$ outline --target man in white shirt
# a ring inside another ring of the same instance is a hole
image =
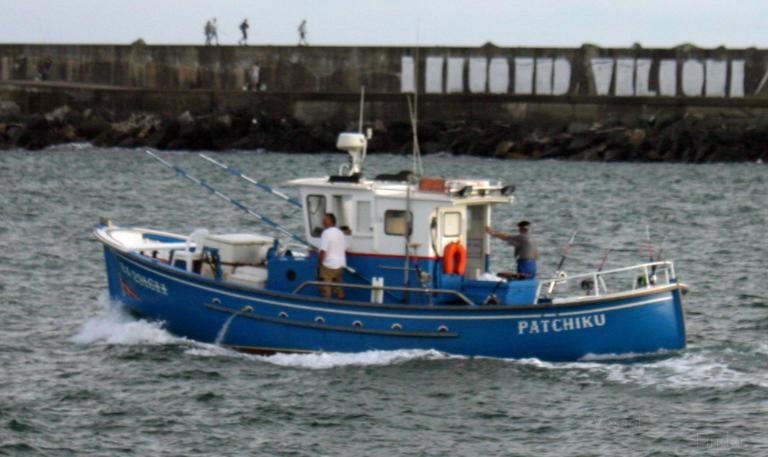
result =
[[[324,229],[321,236],[319,258],[318,262],[319,268],[319,279],[324,282],[338,283],[342,283],[343,272],[346,265],[346,241],[344,233],[336,226],[336,220],[334,214],[326,213],[323,219],[323,225]],[[321,286],[321,293],[324,298],[331,298],[332,292],[331,286]],[[345,298],[344,290],[340,287],[333,287],[333,291],[340,300]]]

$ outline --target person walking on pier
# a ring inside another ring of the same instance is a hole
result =
[[[217,20],[215,17],[212,19],[211,26],[211,43],[215,38],[216,45],[219,46],[219,42],[217,26]]]
[[[211,20],[207,20],[204,27],[205,41],[205,45],[207,46],[211,45],[212,35],[212,25]]]
[[[306,37],[307,35],[307,23],[306,19],[303,19],[299,26],[297,30],[299,35],[299,40],[298,45],[301,46],[307,46],[309,45]]]
[[[243,46],[247,45],[247,41],[248,37],[247,33],[250,26],[246,17],[241,23],[239,26],[239,28],[242,34],[242,36],[238,43],[239,45],[243,45]]]
[[[486,227],[486,231],[489,235],[500,239],[515,247],[515,256],[517,263],[517,270],[516,274],[512,275],[515,279],[532,279],[536,277],[537,270],[536,261],[539,257],[539,252],[537,243],[530,235],[530,222],[526,221],[521,221],[518,225],[518,234],[514,235],[494,230],[489,226]]]
[[[247,44],[247,38],[248,40],[247,32],[250,26],[249,25],[247,18],[245,18],[241,23],[239,27],[240,30],[242,34],[242,38],[239,40],[238,44],[244,46],[248,45]]]

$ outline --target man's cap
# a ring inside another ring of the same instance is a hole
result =
[[[523,220],[516,225],[521,228],[522,228],[530,226],[531,224],[529,221],[525,220]]]

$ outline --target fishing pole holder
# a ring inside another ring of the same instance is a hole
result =
[[[568,280],[568,274],[564,271],[557,271],[553,280],[551,281],[547,290],[547,294],[548,296],[553,293],[554,289],[557,285],[565,284]]]

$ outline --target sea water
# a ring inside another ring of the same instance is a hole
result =
[[[517,185],[517,204],[495,206],[494,228],[512,231],[520,218],[530,220],[541,249],[540,272],[551,274],[573,229],[580,231],[564,269],[573,273],[598,267],[608,246],[612,247],[605,269],[648,260],[647,225],[655,252],[664,244],[664,258],[674,260],[678,275],[692,290],[685,300],[688,348],[681,352],[588,358],[572,363],[459,357],[432,351],[374,351],[361,353],[253,356],[171,335],[161,323],[136,320],[108,299],[101,247],[90,233],[101,216],[118,222],[188,233],[203,226],[214,232],[261,231],[259,223],[182,179],[138,151],[78,146],[34,152],[6,151],[0,158],[0,455],[93,456],[233,456],[248,455],[345,456],[516,455],[565,456],[768,455],[768,196],[768,166],[753,164],[623,164],[505,161],[442,155],[423,158],[428,175],[486,177]],[[236,152],[213,155],[267,184],[279,185],[288,179],[333,173],[346,158],[338,154],[289,154]],[[189,152],[169,152],[162,155],[295,231],[301,230],[298,210],[209,165]],[[365,163],[369,175],[410,168],[409,157],[376,154]],[[510,248],[494,240],[494,270],[513,267]]]

